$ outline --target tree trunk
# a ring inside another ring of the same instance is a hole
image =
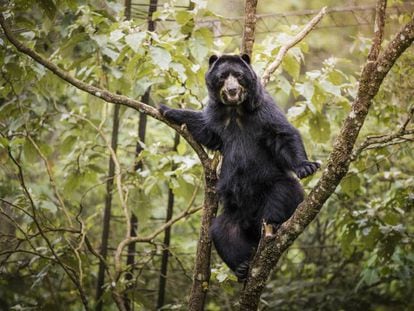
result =
[[[168,266],[169,256],[170,236],[171,232],[171,225],[165,229],[165,233],[164,237],[161,267],[159,280],[159,284],[157,304],[157,309],[160,309],[165,303],[165,293],[167,277]],[[167,209],[166,216],[166,223],[171,220],[173,214],[174,200],[174,194],[171,188],[169,188],[168,195]],[[173,150],[176,152],[179,141],[180,136],[176,132],[174,139],[174,143]],[[173,165],[172,170],[176,169]]]
[[[245,5],[245,18],[243,36],[241,46],[241,53],[244,54],[252,55],[252,53],[255,37],[256,16],[257,0],[246,0]]]
[[[106,184],[106,194],[104,211],[103,220],[103,227],[101,239],[101,245],[100,254],[104,260],[107,256],[110,227],[111,210],[112,202],[112,193],[114,181],[115,165],[111,156],[110,155],[109,161],[108,178]],[[103,292],[103,287],[105,280],[105,264],[103,261],[99,261],[99,266],[97,282],[96,289],[96,301],[97,303],[95,309],[97,311],[101,311],[103,306],[103,302],[102,298]],[[119,117],[120,105],[115,105],[113,114],[112,137],[111,146],[115,153],[117,148],[119,125]]]
[[[209,164],[204,166],[205,182],[205,187],[203,213],[202,222],[200,230],[200,235],[197,247],[195,267],[193,274],[193,282],[189,302],[189,310],[193,311],[197,310],[198,311],[204,310],[204,306],[205,300],[209,286],[210,274],[211,274],[210,265],[211,250],[212,242],[209,237],[209,230],[213,218],[216,214],[218,206],[218,198],[216,192],[216,186],[217,178],[214,163],[210,162]]]

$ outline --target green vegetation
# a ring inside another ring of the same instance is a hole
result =
[[[0,33],[0,310],[80,310],[87,305],[94,309],[105,198],[114,106],[75,88],[17,50]],[[262,308],[268,310],[407,310],[414,309],[414,124],[414,51],[411,46],[397,61],[383,83],[374,101],[355,148],[356,152],[348,173],[315,220],[285,253],[271,277],[262,296]],[[193,1],[196,5],[190,11],[167,4],[159,6],[154,15],[160,25],[155,32],[147,32],[147,22],[142,19],[124,20],[124,4],[113,1],[50,0],[40,1],[14,0],[0,8],[19,40],[80,80],[138,100],[151,88],[149,105],[162,103],[177,107],[201,108],[206,98],[204,79],[208,56],[213,53],[238,53],[239,38],[217,36],[203,19],[228,20],[210,11],[215,2]],[[174,196],[173,214],[178,215],[186,210],[194,211],[203,204],[203,170],[195,153],[182,138],[174,150],[174,131],[155,119],[147,119],[145,143],[138,140],[139,113],[122,105],[120,114],[107,263],[107,273],[104,286],[104,310],[118,310],[114,293],[127,296],[135,310],[155,310],[157,302],[163,245],[163,231],[153,239],[137,244],[133,266],[126,264],[127,250],[123,252],[120,278],[116,279],[115,250],[126,235],[127,221],[125,215],[135,214],[138,219],[138,237],[150,236],[165,223],[169,188]],[[302,135],[310,158],[326,162],[333,143],[356,95],[360,64],[364,63],[371,43],[371,28],[348,27],[337,31],[317,30],[288,52],[267,87]],[[163,310],[187,310],[197,243],[202,212],[193,212],[171,226],[167,281]],[[205,310],[233,310],[242,286],[213,252],[212,276]],[[287,38],[297,33],[297,26],[278,24],[273,33],[257,36],[252,61],[259,75],[273,59]],[[408,21],[412,12],[389,15],[384,42],[388,42],[392,34]],[[302,181],[306,191],[314,187],[321,173]],[[264,1],[260,13],[272,10],[273,1]],[[137,141],[144,150],[136,155]],[[341,1],[330,1],[330,6],[341,5]]]

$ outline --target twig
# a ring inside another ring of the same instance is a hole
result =
[[[32,218],[35,225],[41,236],[46,243],[50,251],[58,264],[59,264],[76,287],[78,291],[85,309],[89,310],[87,297],[83,288],[80,284],[75,272],[72,268],[63,263],[53,247],[52,243],[50,241],[46,235],[37,219],[37,213],[35,204],[33,199],[26,185],[24,177],[23,170],[19,162],[15,158],[12,154],[11,150],[9,147],[8,152],[10,158],[18,169],[18,177],[20,184],[27,199],[29,200],[32,211]]]
[[[47,171],[49,178],[50,183],[52,187],[54,193],[60,205],[61,209],[65,215],[71,227],[73,226],[72,221],[66,207],[64,202],[57,188],[57,187],[53,174],[51,167],[48,160],[41,150],[39,146],[37,144],[29,134],[27,134],[26,137],[30,142],[33,146],[43,161]]]
[[[152,232],[149,236],[143,237],[131,236],[127,236],[124,240],[120,242],[116,250],[114,261],[115,263],[115,275],[116,273],[115,279],[117,280],[121,271],[121,256],[124,248],[132,243],[142,243],[146,242],[151,243],[155,237],[162,233],[165,229],[170,227],[174,224],[181,219],[186,217],[202,209],[199,207],[192,209],[191,208],[195,200],[200,184],[197,185],[188,204],[186,209],[178,215],[168,221],[161,226],[156,230]]]
[[[405,136],[414,134],[414,129],[407,129],[408,124],[410,123],[414,116],[414,106],[410,111],[402,126],[395,133],[387,135],[380,135],[370,136],[354,150],[351,156],[351,161],[355,161],[358,156],[360,155],[363,150],[368,149],[381,148],[390,145],[402,142],[409,140]]]
[[[109,150],[112,159],[115,166],[115,176],[118,193],[119,198],[124,215],[126,224],[126,232],[125,236],[129,238],[130,226],[130,219],[129,212],[127,204],[126,193],[124,197],[124,190],[122,184],[122,180],[121,167],[116,154],[114,150],[111,145],[111,143],[106,137],[104,133],[90,120],[80,115],[74,114],[71,115],[88,123],[91,127],[95,129],[104,141],[108,150]]]
[[[168,227],[172,226],[174,224],[178,221],[192,214],[197,212],[202,209],[202,207],[199,207],[188,210],[185,210],[161,226],[150,235],[145,237],[129,237],[123,240],[118,246],[116,251],[114,260],[115,264],[115,272],[116,276],[115,279],[118,279],[120,275],[119,274],[121,270],[120,264],[121,260],[122,251],[128,244],[136,242],[139,243],[148,242],[152,242],[154,238],[164,231]]]
[[[263,74],[261,80],[262,85],[265,86],[269,83],[270,77],[276,70],[280,65],[284,56],[289,50],[303,39],[320,21],[326,13],[326,7],[324,7],[302,30],[289,41],[281,47],[274,61],[268,65]]]
[[[414,135],[414,129],[410,130],[405,130],[403,133],[399,132],[381,137],[368,137],[359,147],[355,149],[351,157],[350,161],[355,161],[360,154],[365,150],[373,149],[382,148],[392,145],[403,143],[408,141],[412,141],[414,140],[403,136],[410,135]]]

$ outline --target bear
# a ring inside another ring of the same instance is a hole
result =
[[[222,156],[222,163],[216,187],[223,213],[214,219],[209,232],[217,253],[241,282],[247,278],[250,261],[261,238],[263,222],[276,229],[291,216],[304,197],[303,190],[298,180],[314,173],[321,165],[317,162],[309,161],[300,135],[297,129],[290,124],[284,114],[261,84],[250,63],[250,56],[244,55],[212,55],[209,59],[209,66],[205,76],[209,102],[203,110],[174,109],[164,105],[159,105],[159,110],[166,119],[177,124],[184,124],[197,142],[209,149],[219,151]]]

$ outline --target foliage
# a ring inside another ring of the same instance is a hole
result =
[[[91,250],[99,249],[110,139],[112,106],[74,88],[16,50],[1,37],[0,62],[1,67],[0,90],[0,304],[4,309],[23,310],[29,309],[58,310],[64,305],[71,310],[82,309],[78,287],[82,288],[93,307],[98,259]],[[316,307],[322,310],[351,309],[413,309],[414,162],[412,140],[363,151],[352,164],[351,170],[318,218],[284,256],[262,299],[263,308],[301,310]],[[115,2],[93,1],[35,1],[16,0],[10,2],[5,12],[12,20],[19,39],[80,79],[139,100],[150,85],[152,105],[163,101],[170,105],[201,108],[205,99],[204,75],[207,57],[211,52],[236,51],[234,44],[225,38],[218,38],[197,19],[214,15],[199,0],[191,11],[178,10],[168,3],[155,15],[167,26],[156,32],[147,32],[145,22],[123,20],[123,6]],[[122,107],[117,157],[121,170],[122,188],[115,188],[110,241],[109,271],[113,274],[114,250],[125,235],[125,223],[120,194],[126,195],[128,208],[139,217],[139,236],[147,236],[162,224],[165,217],[168,187],[175,193],[174,215],[190,206],[201,205],[202,170],[194,154],[185,142],[180,142],[176,152],[172,150],[174,133],[155,120],[149,120],[144,150],[138,157],[145,163],[143,170],[134,170],[138,114]],[[305,42],[290,50],[268,87],[269,92],[278,99],[290,119],[301,132],[311,159],[325,160],[333,141],[356,93],[357,72],[351,62],[359,63],[366,55],[369,39],[354,34],[353,50],[348,59],[327,57],[317,69],[307,67],[307,59],[316,52]],[[411,50],[400,58],[381,88],[360,137],[361,144],[369,135],[385,135],[399,131],[412,110],[414,54]],[[171,257],[167,291],[168,309],[185,309],[201,215],[193,214],[172,227]],[[154,309],[163,239],[159,236],[151,243],[138,244],[133,284],[126,284],[122,276],[116,283],[108,277],[104,299],[108,310],[116,309],[111,293],[111,285],[121,292],[131,285],[134,289],[128,292],[137,310]],[[216,257],[213,267],[213,279],[208,300],[208,310],[230,310],[241,286]],[[295,33],[295,27],[281,26],[279,34],[256,43],[253,62],[259,74],[276,54],[284,40]],[[318,175],[304,181],[305,188],[313,187],[317,179]],[[71,280],[70,275],[81,282],[77,285]]]

